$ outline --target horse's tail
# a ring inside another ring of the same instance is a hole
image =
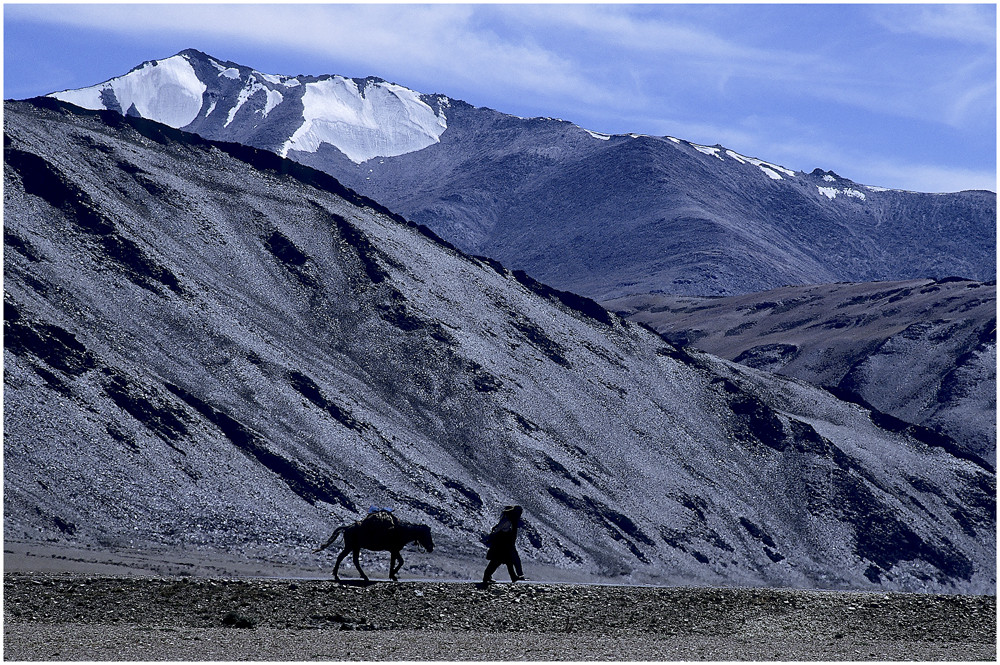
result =
[[[346,530],[347,526],[341,526],[336,529],[326,543],[321,546],[313,551],[313,553],[317,553],[325,549],[334,543],[340,534]]]

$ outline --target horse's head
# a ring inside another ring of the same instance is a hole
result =
[[[430,527],[426,525],[418,525],[416,531],[416,541],[428,552],[433,552],[433,544]]]

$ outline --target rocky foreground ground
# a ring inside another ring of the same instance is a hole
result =
[[[996,660],[996,604],[994,596],[958,596],[757,589],[686,588],[522,583],[501,583],[484,589],[472,583],[380,582],[365,586],[318,580],[239,579],[180,577],[141,577],[6,572],[4,578],[4,660],[734,660]]]

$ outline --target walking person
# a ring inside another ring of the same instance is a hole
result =
[[[484,540],[489,548],[486,555],[489,560],[483,579],[484,586],[495,582],[491,577],[501,564],[506,564],[512,583],[524,579],[520,558],[516,549],[516,541],[520,520],[523,510],[520,506],[506,506],[501,514],[501,518]]]

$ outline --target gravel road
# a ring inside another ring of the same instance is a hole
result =
[[[994,596],[957,596],[759,589],[684,588],[520,583],[501,583],[485,589],[469,582],[378,582],[365,586],[310,580],[125,577],[7,572],[4,577],[4,647],[6,660],[721,660],[996,660],[996,604]]]

